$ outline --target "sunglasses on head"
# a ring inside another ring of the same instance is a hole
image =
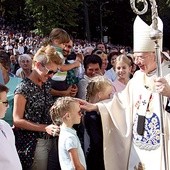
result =
[[[4,104],[7,108],[9,104],[9,102],[8,101],[4,101],[4,102],[0,100],[0,103]]]

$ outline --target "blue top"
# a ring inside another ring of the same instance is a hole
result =
[[[113,70],[113,68],[111,68],[111,69],[106,71],[104,75],[106,77],[112,81],[113,82],[114,82],[117,76],[116,72]]]
[[[4,84],[3,75],[2,74],[2,70],[0,68],[0,83],[3,84]]]
[[[7,93],[7,97],[9,104],[9,106],[6,112],[4,119],[6,122],[10,124],[10,126],[13,126],[13,106],[14,92],[16,88],[16,86],[20,83],[22,79],[17,77],[11,77],[10,75],[10,79],[9,82],[5,85],[9,88],[9,92]]]

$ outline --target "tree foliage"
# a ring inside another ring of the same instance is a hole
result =
[[[67,29],[77,26],[77,15],[76,10],[80,4],[80,1],[78,0],[73,0],[75,1],[69,0],[35,0],[26,0],[26,7],[25,9],[27,10],[31,17],[34,22],[34,25],[39,33],[45,35],[53,28],[56,27],[61,27]]]
[[[5,19],[7,25],[8,24],[18,25],[22,28],[28,30],[33,30],[39,34],[44,35],[48,35],[52,28],[56,27],[60,27],[65,29],[75,37],[85,39],[87,34],[87,20],[86,16],[88,11],[89,21],[89,26],[91,35],[91,39],[100,40],[100,6],[104,3],[108,1],[110,2],[102,6],[102,15],[104,31],[103,30],[103,35],[108,35],[112,43],[128,44],[132,44],[132,40],[133,22],[136,16],[133,12],[130,6],[130,0],[65,0],[4,0],[0,0],[0,17]],[[163,20],[164,24],[164,39],[165,45],[169,43],[170,35],[170,0],[156,0],[158,7],[159,16]],[[151,8],[149,4],[149,9],[147,13],[141,16],[146,22],[151,23]],[[87,10],[85,10],[85,4],[86,4]],[[146,1],[149,3],[149,0]]]

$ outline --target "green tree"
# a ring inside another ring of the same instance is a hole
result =
[[[4,17],[5,11],[4,4],[5,0],[0,0],[0,17]]]
[[[6,19],[6,23],[8,26],[8,22],[9,23],[14,25],[15,24],[17,25],[19,21],[24,21],[24,16],[25,16],[23,12],[24,8],[25,2],[24,0],[12,0],[14,1],[8,0],[1,0],[0,3],[0,17],[4,18]]]
[[[102,7],[103,25],[108,30],[104,30],[103,35],[108,35],[112,43],[119,44],[132,45],[133,22],[136,16],[133,12],[130,6],[130,0],[69,0],[4,0],[0,0],[0,17],[4,17],[2,18],[5,19],[5,24],[9,25],[11,24],[17,29],[16,25],[25,30],[33,30],[37,33],[43,35],[48,35],[52,28],[56,27],[60,27],[66,29],[70,33],[76,38],[84,39],[88,37],[91,32],[92,40],[100,40],[100,5],[105,2],[110,1]],[[156,0],[158,7],[159,16],[163,20],[164,26],[164,39],[164,46],[170,47],[169,43],[170,31],[170,0]],[[149,9],[146,14],[141,16],[149,25],[151,22],[151,9],[149,4]],[[86,3],[86,16],[85,13],[85,5]],[[142,5],[137,5],[141,8],[142,8]],[[146,1],[149,3],[149,0]]]
[[[77,20],[78,19],[76,11],[81,3],[80,0],[73,0],[75,1],[69,0],[35,0],[26,0],[26,8],[25,8],[29,15],[32,19],[35,22],[33,23],[36,29],[37,33],[44,35],[48,35],[52,28],[57,27],[61,27],[65,29],[69,30],[72,28],[77,26],[78,25]]]

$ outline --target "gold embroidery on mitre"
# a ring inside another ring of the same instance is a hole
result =
[[[139,162],[138,166],[136,166],[135,165],[134,170],[145,170],[145,165],[140,162]]]

